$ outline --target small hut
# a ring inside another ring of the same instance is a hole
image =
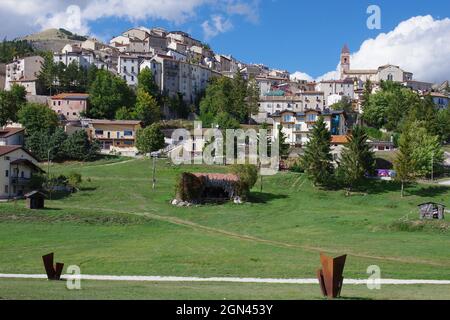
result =
[[[437,203],[432,202],[429,202],[418,205],[420,213],[420,219],[437,219],[442,220],[444,219],[445,205]]]
[[[35,190],[25,195],[26,201],[26,205],[28,209],[43,209],[44,207],[44,201],[46,197],[42,192],[38,191]]]

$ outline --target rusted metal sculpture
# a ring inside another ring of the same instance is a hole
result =
[[[320,285],[323,296],[333,299],[339,297],[342,288],[343,280],[343,272],[345,264],[346,259],[346,255],[335,258],[328,257],[321,253],[320,258],[322,269],[317,270],[317,275]]]
[[[60,280],[63,269],[64,263],[59,263],[58,261],[54,267],[54,253],[52,253],[42,256],[42,257],[45,269],[47,274],[48,280]]]

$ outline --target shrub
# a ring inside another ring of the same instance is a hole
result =
[[[289,165],[289,169],[291,172],[300,173],[304,173],[305,170],[302,164],[301,159],[296,159]]]
[[[196,202],[200,199],[204,189],[204,184],[201,178],[198,177],[191,173],[186,172],[179,175],[178,180],[176,186],[176,199],[184,201],[192,202]]]
[[[238,195],[244,198],[247,198],[251,190],[256,183],[258,178],[258,168],[254,165],[247,164],[243,165],[242,164],[238,165],[231,165],[231,172],[239,177],[239,183],[238,181],[237,191]]]
[[[81,174],[74,172],[72,172],[68,175],[67,180],[67,185],[73,188],[74,189],[78,189],[80,185],[82,182],[82,178]]]

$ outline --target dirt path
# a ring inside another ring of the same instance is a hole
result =
[[[320,252],[336,254],[342,254],[342,250],[334,250],[320,247],[295,244],[279,241],[265,239],[248,235],[239,234],[234,232],[198,224],[194,222],[171,216],[163,216],[155,213],[147,212],[135,212],[111,209],[86,207],[79,207],[79,209],[88,210],[92,210],[115,213],[126,214],[130,214],[147,217],[157,220],[171,223],[176,225],[188,227],[197,230],[201,230],[213,234],[217,234],[236,239],[253,242],[269,245],[277,247],[299,249],[312,252]],[[355,253],[346,250],[347,255],[361,258],[379,260],[405,263],[431,265],[430,266],[450,267],[449,264],[441,263],[433,261],[413,258],[402,258],[370,255]]]
[[[62,275],[61,280],[72,279],[94,280],[105,281],[137,281],[141,282],[145,281],[154,282],[220,282],[243,283],[285,284],[319,284],[318,280],[310,278],[288,279],[262,278],[219,277],[204,278],[196,277],[157,276],[125,276],[103,275],[85,275],[83,274],[78,276],[72,275]],[[406,280],[402,279],[380,279],[379,284],[402,285],[415,285],[419,284],[438,285],[450,285],[450,280],[422,280],[410,279]],[[47,275],[43,274],[0,274],[0,278],[31,279],[47,279]],[[365,285],[368,283],[368,279],[344,279],[344,284],[357,285]]]

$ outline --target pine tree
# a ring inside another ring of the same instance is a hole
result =
[[[354,128],[351,136],[349,136],[349,140],[344,149],[341,155],[341,160],[339,165],[339,169],[344,181],[345,185],[350,189],[354,186],[359,184],[364,178],[366,173],[373,173],[375,161],[374,158],[374,154],[371,150],[370,146],[367,142],[368,137],[365,131],[362,127],[358,126]]]
[[[285,134],[282,129],[282,127],[280,124],[278,127],[278,136],[277,138],[279,142],[279,156],[282,158],[287,158],[289,154],[290,145],[287,141],[286,143],[287,138]]]
[[[320,116],[314,125],[309,136],[309,141],[306,146],[304,155],[302,159],[302,165],[305,169],[306,175],[311,179],[315,186],[327,186],[330,182],[333,172],[331,149],[330,143],[331,139],[331,134],[327,128],[322,116]]]
[[[259,111],[259,106],[260,90],[256,81],[254,78],[250,79],[250,80],[248,84],[247,93],[247,98],[246,102],[247,105],[248,119],[250,123],[251,116],[257,114]]]

